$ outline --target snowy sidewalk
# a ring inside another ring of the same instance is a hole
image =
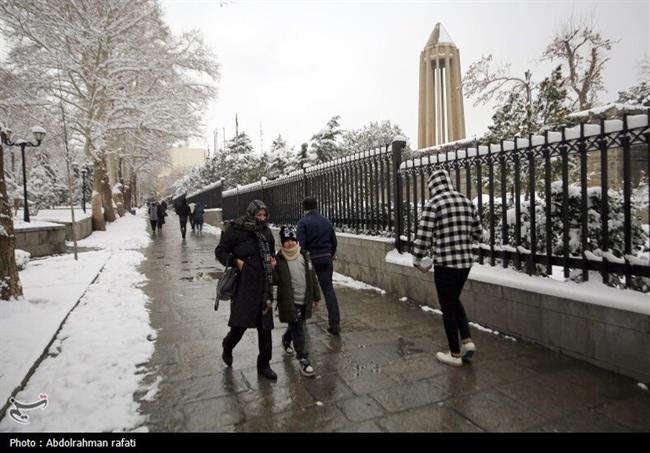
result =
[[[26,375],[56,333],[56,338],[22,390],[16,396],[16,400],[25,403],[38,402],[40,395],[47,395],[48,406],[42,411],[22,412],[29,417],[27,425],[8,412],[0,422],[0,431],[107,431],[136,429],[145,422],[132,395],[136,392],[149,390],[143,383],[142,365],[148,361],[153,351],[151,340],[155,335],[149,324],[149,316],[146,308],[147,298],[139,288],[146,280],[136,269],[145,258],[139,250],[150,243],[144,217],[128,215],[107,226],[107,232],[95,232],[87,239],[79,242],[79,247],[93,247],[103,251],[80,253],[78,263],[69,255],[33,261],[20,273],[26,299],[0,305],[0,326],[2,330],[0,379],[3,403]],[[57,329],[65,316],[69,316],[58,333]]]

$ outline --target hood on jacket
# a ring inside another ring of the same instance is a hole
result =
[[[451,192],[455,191],[453,184],[448,172],[445,170],[434,170],[430,175],[428,179],[428,185],[431,195],[434,196],[441,194],[445,192]]]

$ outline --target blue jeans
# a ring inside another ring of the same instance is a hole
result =
[[[329,325],[338,327],[340,323],[340,318],[338,302],[333,286],[332,280],[333,272],[333,263],[331,257],[318,257],[311,260],[318,278],[319,284],[324,296],[328,312]]]

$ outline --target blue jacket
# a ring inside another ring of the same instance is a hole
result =
[[[297,229],[297,234],[300,246],[310,252],[312,258],[329,255],[333,257],[336,254],[337,242],[335,231],[330,221],[315,210],[308,213],[298,222]]]

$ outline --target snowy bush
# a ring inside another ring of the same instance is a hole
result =
[[[608,252],[618,258],[624,258],[624,200],[621,192],[609,190],[608,195],[609,214],[608,219],[609,247]],[[597,256],[603,256],[603,252],[600,248],[602,233],[601,217],[602,213],[602,191],[600,187],[590,187],[587,192],[587,216],[588,226],[586,250]],[[573,257],[582,257],[582,213],[581,190],[580,186],[570,184],[568,192],[569,254]],[[552,255],[562,256],[564,252],[562,211],[563,195],[563,186],[561,180],[551,184],[550,213]],[[643,257],[648,251],[648,236],[644,230],[640,220],[638,204],[632,199],[631,213],[632,221],[631,230],[632,256]],[[543,194],[535,193],[535,251],[540,254],[546,254],[546,201]],[[532,249],[531,236],[530,200],[522,199],[520,224],[521,232],[520,245],[528,250]],[[510,246],[516,243],[516,217],[513,197],[507,199],[507,242]],[[495,227],[495,244],[502,244],[502,205],[495,203],[494,215]],[[650,282],[645,278],[633,276],[630,287],[645,292],[650,291]],[[487,233],[484,237],[489,238],[490,212],[485,202],[482,213],[482,226]],[[621,287],[624,285],[624,277],[612,273],[610,281],[611,286]],[[543,265],[538,265],[540,274],[545,274]]]

